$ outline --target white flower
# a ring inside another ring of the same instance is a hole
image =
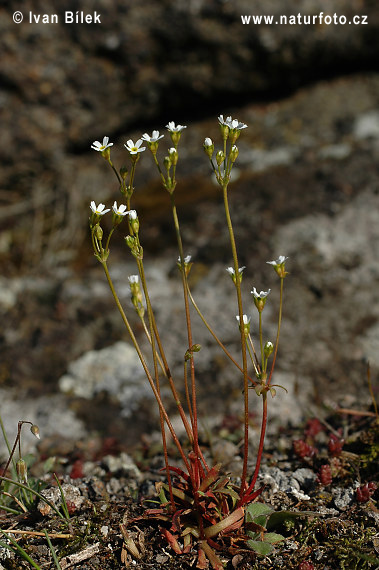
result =
[[[268,264],[270,264],[276,266],[283,264],[283,263],[289,258],[282,255],[281,254],[277,260],[276,260],[265,262]]]
[[[220,115],[218,118],[218,120],[221,125],[230,126],[230,124],[232,120],[231,116],[228,116],[224,121],[223,115]]]
[[[207,137],[204,142],[204,147],[209,147],[214,146],[214,144],[211,138]]]
[[[247,125],[238,121],[237,119],[232,119],[231,115],[230,117],[229,115],[224,121],[223,115],[220,115],[218,118],[220,124],[226,126],[227,126],[231,129],[241,130],[242,129],[247,128]]]
[[[232,276],[236,275],[235,274],[235,272],[234,268],[230,267],[229,267],[225,270]],[[238,269],[240,275],[243,271],[246,267],[246,266],[242,266],[242,267]]]
[[[171,132],[180,132],[184,129],[188,127],[181,125],[179,125],[175,126],[175,122],[171,121],[166,125],[166,128]]]
[[[137,214],[136,210],[131,210],[126,213],[129,215],[129,219],[132,220],[136,220],[137,218]]]
[[[240,130],[248,127],[247,126],[245,123],[243,123],[240,122],[236,119],[234,119],[230,122],[232,123],[228,126],[232,129]]]
[[[243,323],[244,325],[248,325],[250,322],[251,318],[249,317],[245,314],[243,316]],[[240,318],[238,314],[236,317],[236,318],[239,324],[240,321]]]
[[[142,139],[145,141],[152,143],[156,142],[165,136],[163,135],[159,135],[159,131],[155,130],[154,130],[151,137],[146,133],[142,135]]]
[[[191,255],[187,255],[184,259],[184,263],[187,264],[191,262],[192,255],[191,257]],[[179,264],[181,260],[180,259],[180,255],[178,258],[178,259]]]
[[[125,147],[131,155],[136,154],[145,150],[147,148],[145,147],[141,147],[142,143],[143,143],[142,139],[138,139],[135,144],[132,139],[129,139],[126,144],[124,144]]]
[[[124,216],[128,214],[128,211],[126,211],[126,205],[121,204],[118,208],[116,200],[113,205],[112,209],[115,215]]]
[[[92,145],[91,144],[91,148],[97,151],[101,152],[114,145],[112,144],[114,143],[109,143],[109,137],[104,136],[103,141],[101,144],[99,141],[94,141]]]
[[[96,203],[93,201],[91,201],[90,207],[93,213],[101,216],[105,214],[111,210],[109,209],[105,209],[104,211],[105,205],[101,203],[97,206],[96,207]]]
[[[260,291],[259,294],[254,286],[253,289],[251,292],[256,299],[265,299],[268,295],[270,293],[271,289],[265,292],[266,291]]]
[[[139,281],[139,276],[137,275],[132,275],[128,277],[129,282],[132,284],[138,283]]]

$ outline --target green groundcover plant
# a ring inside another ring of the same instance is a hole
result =
[[[167,128],[171,143],[166,155],[161,160],[159,145],[164,135],[154,130],[152,135],[145,134],[135,142],[131,139],[124,145],[129,156],[131,166],[117,169],[111,159],[111,143],[107,137],[93,143],[91,147],[105,159],[115,174],[124,203],[119,206],[116,200],[111,209],[91,201],[90,229],[94,255],[102,266],[117,306],[158,404],[167,483],[156,484],[160,502],[158,508],[146,510],[146,515],[162,521],[162,533],[176,553],[185,553],[196,547],[198,551],[198,568],[205,568],[209,562],[217,570],[223,567],[217,552],[221,548],[236,549],[241,545],[250,547],[260,554],[267,554],[283,537],[266,530],[270,508],[258,508],[253,505],[263,488],[256,488],[262,456],[268,415],[268,395],[275,396],[276,388],[272,381],[277,355],[282,315],[286,257],[282,255],[276,260],[267,262],[273,267],[280,283],[280,296],[276,340],[264,342],[262,316],[270,291],[259,291],[253,286],[251,294],[258,316],[258,340],[256,348],[250,333],[251,322],[244,310],[241,284],[245,267],[240,267],[229,206],[228,191],[232,169],[238,157],[237,140],[247,125],[229,117],[225,118],[221,115],[218,119],[221,133],[221,143],[218,151],[210,138],[205,139],[203,147],[211,167],[211,172],[219,185],[224,205],[226,225],[230,240],[232,265],[226,269],[235,286],[237,313],[236,317],[241,347],[240,364],[232,356],[214,331],[194,299],[189,286],[188,277],[193,263],[189,254],[185,256],[175,198],[180,140],[186,127],[169,121]],[[136,211],[131,208],[138,161],[146,150],[150,152],[163,187],[169,193],[179,255],[177,263],[182,282],[184,310],[187,334],[187,344],[183,351],[183,378],[179,384],[170,371],[154,314],[145,273],[143,245],[140,238],[140,221]],[[195,355],[202,347],[194,341],[191,319],[191,305],[219,346],[234,364],[240,377],[243,396],[244,437],[242,470],[239,485],[233,484],[220,465],[210,465],[199,443]],[[144,354],[113,284],[108,265],[111,238],[122,222],[128,227],[125,242],[136,262],[136,274],[129,276],[132,303],[151,347],[151,356]],[[262,416],[259,443],[253,473],[248,473],[249,443],[249,400],[251,392],[262,401]],[[167,403],[162,396],[162,385],[168,385],[188,438],[188,445],[179,439],[169,415]],[[168,442],[170,435],[182,460],[182,469],[170,465]],[[112,217],[111,229],[106,236],[102,225],[103,219],[109,212]]]

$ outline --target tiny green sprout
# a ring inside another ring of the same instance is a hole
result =
[[[253,296],[255,306],[260,314],[263,311],[265,304],[267,300],[267,296],[268,296],[271,290],[270,288],[268,291],[260,291],[259,294],[254,286],[251,292]]]
[[[277,260],[275,260],[266,262],[266,263],[271,265],[275,268],[274,269],[278,275],[281,279],[285,278],[288,274],[289,273],[285,271],[285,261],[289,258],[282,255],[281,254]]]

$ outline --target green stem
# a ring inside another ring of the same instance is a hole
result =
[[[193,344],[191,320],[190,316],[189,305],[187,279],[184,264],[184,255],[179,222],[174,197],[174,193],[170,191],[171,204],[178,247],[180,260],[183,289],[186,322],[187,328],[188,348],[191,348]],[[191,390],[192,418],[193,445],[193,449],[197,457],[200,457],[198,438],[197,400],[195,374],[194,359],[191,357],[190,362]]]
[[[281,280],[280,287],[280,295],[279,310],[278,323],[277,334],[276,338],[274,354],[269,377],[267,384],[269,386],[271,382],[272,376],[274,370],[277,354],[279,342],[280,333],[282,317],[283,296],[283,292],[284,278],[282,277],[279,279]]]
[[[221,341],[211,327],[205,318],[200,309],[195,301],[190,289],[188,285],[188,292],[191,302],[203,323],[215,340],[220,347],[226,355],[243,374],[243,369],[234,358]],[[254,385],[258,384],[254,379],[248,376],[249,381]]]
[[[263,312],[259,311],[259,339],[260,343],[261,361],[261,368],[263,372],[265,369],[264,364],[264,360],[263,341],[262,320],[262,313]]]
[[[259,445],[258,449],[256,462],[253,477],[249,486],[245,493],[242,494],[240,500],[243,500],[243,495],[248,496],[253,490],[255,486],[259,473],[262,457],[264,444],[265,434],[267,423],[267,391],[262,392],[263,404],[263,411],[261,425],[261,431]]]
[[[102,265],[111,291],[123,321],[132,341],[132,343],[138,355],[149,383],[156,399],[159,407],[162,412],[167,425],[184,463],[188,471],[190,470],[190,466],[170,420],[166,411],[164,405],[158,392],[153,379],[151,375],[146,362],[133,331],[120,302],[111,279],[106,262],[102,261]]]
[[[232,251],[234,263],[234,269],[236,277],[236,287],[240,327],[243,376],[244,400],[244,448],[243,467],[241,479],[241,494],[244,492],[246,484],[247,472],[248,450],[249,426],[249,406],[247,360],[247,355],[244,328],[243,325],[243,309],[240,278],[238,280],[239,272],[239,266],[236,246],[233,228],[229,208],[227,190],[227,184],[223,184],[223,192],[224,206]]]
[[[137,263],[141,280],[146,302],[148,317],[150,332],[151,345],[154,369],[154,373],[157,391],[160,398],[161,395],[158,366],[158,356],[156,348],[156,342],[153,323],[153,313],[147,286],[143,263],[143,261],[137,259]],[[170,501],[173,509],[175,507],[175,503],[173,493],[172,481],[170,471],[169,465],[167,443],[165,429],[164,417],[161,409],[159,406],[160,424],[165,465],[170,497]]]

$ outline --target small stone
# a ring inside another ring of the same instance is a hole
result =
[[[333,500],[336,507],[340,510],[344,510],[350,506],[353,502],[355,493],[352,488],[345,489],[337,487],[332,489]]]

